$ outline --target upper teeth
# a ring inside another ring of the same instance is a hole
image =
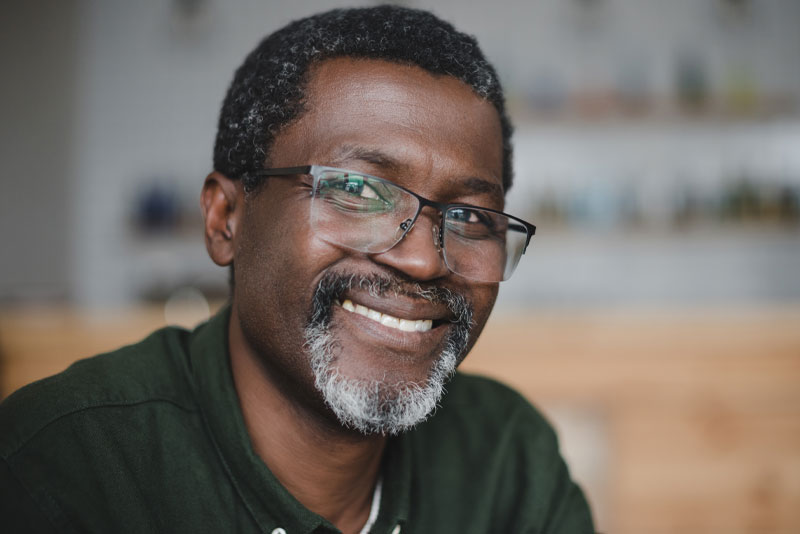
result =
[[[341,307],[348,311],[356,313],[380,323],[385,326],[398,329],[403,331],[412,332],[414,331],[423,332],[429,331],[432,327],[432,320],[412,320],[402,319],[386,314],[382,313],[359,304],[353,304],[352,300],[347,299],[341,303]]]

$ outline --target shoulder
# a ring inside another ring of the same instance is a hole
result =
[[[169,327],[157,331],[138,343],[104,354],[76,362],[63,372],[21,388],[0,404],[0,457],[5,458],[14,453],[36,435],[56,422],[88,410],[135,405],[150,402],[165,402],[191,410],[186,351],[189,333],[179,328]]]
[[[447,386],[447,391],[440,406],[431,418],[417,428],[416,437],[431,454],[451,455],[455,449],[464,460],[470,462],[478,458],[490,456],[516,461],[526,457],[527,461],[548,463],[559,457],[558,442],[555,431],[543,415],[519,393],[505,385],[486,377],[458,373]]]
[[[517,391],[495,380],[486,377],[461,373],[457,373],[447,387],[447,392],[440,409],[443,418],[469,419],[473,425],[479,425],[484,429],[498,430],[504,427],[511,427],[548,438],[556,438],[551,426],[540,412]]]
[[[413,478],[420,496],[414,503],[420,522],[431,521],[443,510],[458,511],[468,505],[471,513],[457,530],[463,532],[591,532],[591,519],[586,502],[579,488],[572,481],[560,453],[556,433],[543,415],[518,392],[489,378],[457,374],[447,387],[448,391],[436,413],[408,436],[414,460]]]
[[[176,328],[160,329],[138,343],[76,363],[62,373],[22,388],[0,405],[0,516],[9,516],[12,525],[26,525],[28,521],[46,521],[64,531],[121,532],[156,532],[163,521],[176,517],[201,518],[216,497],[230,504],[233,488],[225,485],[226,475],[197,404],[195,369],[191,348],[219,336],[224,316],[212,327],[200,326],[192,333]],[[9,493],[19,497],[5,502],[1,497]],[[176,495],[192,495],[191,499],[169,499]]]
[[[501,406],[527,404],[526,400],[515,390],[504,384],[488,377],[457,372],[447,386],[447,395],[445,399],[448,404],[455,405],[473,405],[477,401],[492,400],[492,405],[486,407],[492,409],[498,402]]]

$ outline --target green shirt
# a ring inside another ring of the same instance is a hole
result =
[[[159,330],[137,344],[76,363],[64,372],[21,389],[0,406],[0,523],[4,532],[190,533],[256,532],[289,534],[338,532],[330,522],[306,509],[278,481],[252,449],[235,392],[227,353],[228,309],[191,332],[172,327]],[[486,378],[458,375],[447,385],[448,392],[435,415],[412,431],[389,441],[382,469],[383,484],[380,511],[371,533],[593,533],[590,513],[582,493],[572,481],[558,451],[555,434],[539,413],[518,394]]]

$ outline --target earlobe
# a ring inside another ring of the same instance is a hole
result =
[[[240,205],[239,192],[240,187],[237,182],[215,171],[208,175],[204,183],[201,195],[201,208],[204,220],[206,246],[210,257],[217,265],[226,266],[232,264],[234,257],[234,243],[236,235],[236,228],[240,210],[236,209]]]

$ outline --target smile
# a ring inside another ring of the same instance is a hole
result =
[[[414,320],[398,318],[388,314],[382,313],[367,307],[360,304],[354,304],[350,299],[346,299],[339,305],[344,309],[350,312],[358,314],[388,327],[407,332],[426,332],[431,330],[433,322],[431,319]]]

